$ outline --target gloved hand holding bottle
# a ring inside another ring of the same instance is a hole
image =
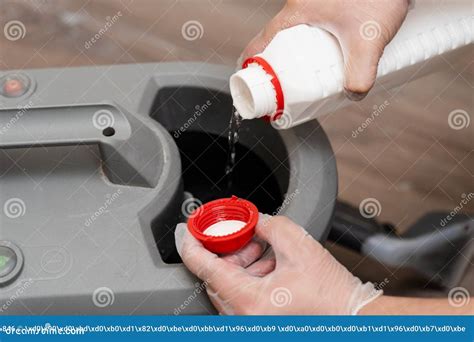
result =
[[[352,1],[344,0],[328,1],[324,0],[289,0],[284,7],[246,47],[241,57],[242,61],[263,51],[279,31],[302,24],[306,24],[323,29],[332,34],[340,44],[343,55],[344,65],[344,88],[349,98],[355,100],[361,100],[373,86],[376,76],[378,63],[386,45],[390,42],[397,32],[404,20],[408,10],[409,0]],[[361,32],[368,23],[373,23],[374,36],[364,36]]]
[[[244,120],[267,116],[274,121],[285,115],[285,119],[275,127],[286,129],[349,105],[351,101],[344,101],[346,96],[351,100],[361,100],[374,85],[376,78],[379,86],[374,89],[387,95],[390,89],[403,85],[434,70],[440,66],[434,57],[448,53],[473,41],[469,2],[451,2],[441,4],[423,0],[414,1],[402,0],[357,1],[337,0],[333,1],[317,0],[290,0],[282,10],[246,48],[238,64],[242,68],[230,77],[230,88],[235,107]]]

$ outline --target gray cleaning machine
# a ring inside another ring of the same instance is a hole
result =
[[[205,314],[214,312],[205,294],[204,285],[185,268],[176,252],[174,241],[174,228],[198,205],[214,199],[234,195],[251,200],[264,213],[286,215],[305,227],[317,240],[325,240],[329,231],[337,193],[337,178],[335,158],[323,129],[316,120],[288,130],[277,131],[265,120],[244,121],[240,130],[236,164],[231,180],[225,174],[228,151],[227,136],[232,107],[228,84],[231,68],[197,63],[158,63],[76,68],[5,71],[0,76],[0,314]]]

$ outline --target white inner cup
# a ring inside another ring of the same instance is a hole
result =
[[[203,232],[203,234],[210,236],[223,236],[231,234],[237,232],[243,228],[246,224],[247,223],[239,220],[223,220],[225,221],[220,221],[213,224],[206,228]]]

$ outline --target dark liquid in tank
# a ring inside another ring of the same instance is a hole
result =
[[[274,212],[282,202],[283,198],[277,181],[271,169],[252,151],[238,143],[235,144],[235,162],[232,172],[232,181],[229,185],[225,167],[228,163],[228,140],[224,137],[218,137],[210,133],[198,132],[187,132],[175,140],[181,155],[184,189],[204,203],[216,199],[227,197],[233,195],[250,200],[257,206],[260,212],[270,213]]]

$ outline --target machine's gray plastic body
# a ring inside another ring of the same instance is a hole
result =
[[[232,72],[231,68],[194,63],[163,63],[77,68],[30,70],[18,71],[31,79],[32,89],[19,98],[0,98],[0,206],[0,240],[18,246],[22,255],[22,268],[8,283],[0,284],[0,314],[205,314],[214,312],[199,281],[181,264],[165,264],[160,254],[159,245],[173,240],[174,223],[180,218],[183,198],[180,156],[168,129],[149,115],[156,96],[163,88],[176,89],[177,94],[183,86],[206,89],[210,96],[217,91],[228,93],[228,78]],[[283,193],[296,195],[282,205],[279,213],[290,217],[303,226],[317,239],[325,240],[329,229],[337,192],[337,179],[335,159],[326,135],[317,122],[313,121],[292,129],[278,132],[282,143],[274,142],[275,149],[286,149],[286,160],[273,159],[268,161],[272,169],[284,163],[288,166],[289,177]],[[227,128],[210,113],[202,113],[199,124],[188,127],[222,135]],[[240,142],[251,149],[257,139],[266,139],[271,147],[273,138],[262,130],[261,137],[254,133],[268,123],[256,119],[255,128],[242,133]],[[15,201],[21,212],[5,213],[6,206]],[[109,122],[97,121],[100,114],[112,116]],[[255,153],[270,153],[256,148]]]

